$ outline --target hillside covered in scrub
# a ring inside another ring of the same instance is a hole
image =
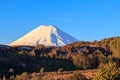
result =
[[[93,69],[97,69],[98,67],[101,63],[114,62],[118,65],[116,66],[120,66],[120,37],[115,37],[111,38],[107,38],[100,41],[88,42],[90,41],[85,42],[85,41],[76,42],[63,46],[56,47],[54,46],[50,46],[46,47],[42,45],[32,46],[12,46],[0,45],[0,75],[1,79],[5,77],[5,78],[13,80],[16,78],[16,76],[21,75],[23,73],[28,74],[37,73],[41,71],[41,69],[44,69],[44,72],[61,71],[67,71],[82,70]],[[20,80],[22,80],[21,78]],[[14,79],[13,78],[14,76]]]

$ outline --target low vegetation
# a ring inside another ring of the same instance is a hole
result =
[[[50,73],[48,74],[46,74],[47,72],[57,72],[58,75],[64,73],[64,71],[71,71],[82,70],[86,70],[97,69],[99,65],[103,65],[100,67],[99,68],[98,73],[94,79],[95,80],[99,79],[100,80],[100,77],[98,77],[104,74],[99,71],[103,71],[106,76],[109,76],[110,78],[108,79],[113,80],[119,80],[119,74],[114,72],[111,72],[111,70],[117,72],[118,68],[119,66],[120,68],[120,37],[116,37],[112,38],[107,38],[100,41],[88,42],[81,41],[70,44],[60,47],[51,47],[53,46],[46,47],[42,45],[32,46],[10,46],[12,47],[6,46],[8,47],[4,46],[0,47],[0,78],[2,79],[4,78],[12,80],[48,80],[46,76],[50,76]],[[70,76],[63,78],[63,80],[66,78],[66,79],[71,80],[74,78],[74,80],[86,80],[86,76],[81,73],[71,73]],[[103,77],[102,76],[101,80],[109,80],[107,79],[103,79]],[[111,78],[111,73],[113,76],[113,74],[115,75]],[[109,72],[104,72],[104,71],[108,71]],[[116,65],[116,68],[112,68],[115,67]],[[52,80],[52,75],[51,78]]]
[[[109,63],[101,64],[100,65],[98,69],[98,72],[94,78],[92,79],[95,80],[120,80],[120,72],[119,72],[117,64],[112,62],[107,62]]]

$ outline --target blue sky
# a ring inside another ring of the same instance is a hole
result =
[[[22,36],[35,28],[40,25],[55,25],[64,31],[78,39],[81,40],[89,41],[94,40],[99,40],[107,37],[120,36],[120,0],[0,0],[0,44],[7,44],[21,37]]]

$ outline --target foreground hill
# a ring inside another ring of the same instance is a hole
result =
[[[61,46],[56,46],[58,47],[52,46],[47,46],[47,47],[43,45],[31,46],[12,46],[0,45],[0,75],[1,79],[5,74],[5,76],[8,80],[10,77],[11,76],[15,76],[19,74],[19,75],[25,72],[31,74],[35,72],[38,72],[42,69],[40,68],[44,68],[44,71],[47,72],[57,71],[62,68],[65,71],[83,70],[90,69],[96,69],[101,63],[114,62],[119,66],[120,66],[120,52],[119,54],[120,46],[119,48],[120,42],[120,37],[115,37],[113,38],[107,38],[100,41],[88,42],[81,41],[79,42],[75,42],[67,45]]]

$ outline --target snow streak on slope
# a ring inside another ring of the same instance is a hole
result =
[[[72,42],[78,41],[78,40],[64,32],[58,28],[52,25],[48,26],[43,25],[41,26],[40,26],[35,29],[19,39],[9,45],[27,45],[34,46],[40,44],[42,44],[46,46],[62,46],[66,44],[68,44]]]

